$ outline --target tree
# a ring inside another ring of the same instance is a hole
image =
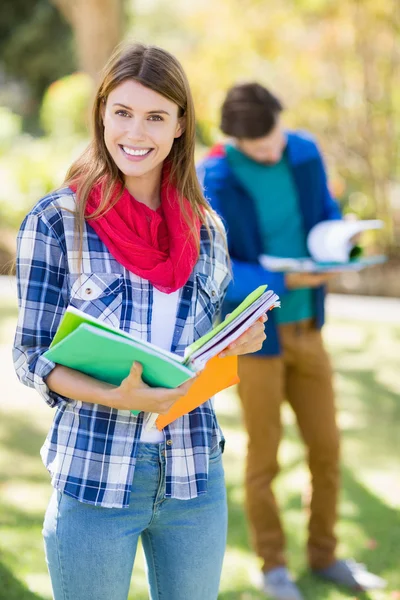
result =
[[[377,217],[385,221],[386,226],[379,239],[385,238],[386,249],[392,253],[400,244],[400,214],[398,197],[400,186],[400,0],[267,0],[194,0],[190,3],[180,2],[178,8],[168,0],[153,0],[150,9],[141,2],[136,5],[133,28],[141,37],[164,46],[178,56],[186,68],[194,95],[199,129],[203,143],[208,143],[217,138],[220,107],[227,88],[237,81],[258,80],[279,96],[287,108],[284,115],[285,123],[290,127],[306,129],[313,133],[322,147],[329,167],[330,180],[346,211],[354,212],[361,218]]]
[[[116,45],[120,42],[122,35],[122,24],[123,0],[51,0],[70,24],[74,32],[79,65],[81,69],[87,73],[96,81],[101,70],[107,61]]]
[[[25,119],[25,127],[35,130],[38,110],[43,93],[53,81],[75,70],[75,57],[72,40],[72,30],[60,13],[46,0],[3,0],[0,4],[0,70],[5,74],[5,81],[2,86],[1,103],[9,106],[15,111],[23,115]],[[15,86],[10,86],[10,82],[16,82],[20,93],[15,95]]]

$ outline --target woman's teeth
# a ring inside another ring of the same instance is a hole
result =
[[[123,150],[129,155],[134,156],[143,156],[149,153],[151,149],[146,149],[134,150],[130,148],[123,146],[122,145]]]

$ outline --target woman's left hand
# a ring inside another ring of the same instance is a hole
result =
[[[236,340],[220,353],[220,357],[253,353],[261,349],[263,343],[266,338],[265,330],[265,325],[264,325],[268,318],[266,314],[264,314],[244,333]]]

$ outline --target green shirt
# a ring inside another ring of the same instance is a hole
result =
[[[296,190],[285,154],[277,164],[267,165],[255,161],[248,157],[234,146],[228,145],[226,149],[228,162],[234,174],[243,187],[254,201],[262,239],[263,253],[286,258],[298,258],[308,256],[305,233]],[[285,323],[294,322],[314,316],[312,290],[308,288],[289,291],[281,300],[281,308],[275,312],[278,323]],[[238,215],[238,219],[245,216]]]

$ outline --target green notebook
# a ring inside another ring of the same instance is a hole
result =
[[[182,364],[180,357],[172,354],[168,356],[162,350],[148,344],[143,344],[141,340],[134,340],[88,323],[80,323],[77,328],[67,335],[56,344],[51,346],[43,355],[54,362],[82,372],[95,378],[118,386],[129,374],[133,362],[140,362],[143,368],[143,381],[153,387],[176,388],[194,376],[195,372],[190,368]],[[137,414],[141,411],[131,411]]]

